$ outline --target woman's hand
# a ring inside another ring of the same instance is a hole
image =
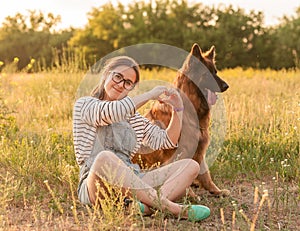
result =
[[[137,108],[139,108],[150,100],[159,100],[162,95],[167,93],[168,92],[168,88],[164,86],[156,86],[151,90],[139,95],[132,97],[132,99]]]
[[[143,105],[150,100],[157,100],[162,103],[166,103],[174,108],[183,108],[183,103],[181,97],[179,93],[175,88],[171,88],[169,89],[165,86],[156,86],[151,90],[140,95],[134,96],[132,99],[137,108],[141,107]]]
[[[183,108],[183,104],[182,99],[178,91],[174,88],[171,88],[164,92],[165,96],[166,97],[159,97],[158,99],[161,103],[165,103],[170,105],[174,108]]]
[[[153,100],[160,100],[160,99],[163,94],[167,94],[168,90],[168,88],[164,86],[157,86],[155,87],[151,90],[148,92],[150,96],[150,99]]]

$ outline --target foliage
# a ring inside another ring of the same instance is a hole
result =
[[[186,0],[179,1],[171,0],[155,0],[153,1],[134,1],[125,5],[120,2],[116,5],[109,3],[103,4],[96,8],[92,8],[88,15],[89,20],[86,26],[80,29],[71,28],[57,32],[53,29],[60,21],[60,16],[55,16],[51,13],[45,15],[40,12],[32,11],[26,16],[19,13],[14,16],[8,16],[0,29],[0,71],[12,62],[16,56],[19,60],[17,70],[23,69],[28,72],[33,72],[61,66],[66,58],[64,50],[68,50],[68,57],[84,57],[84,61],[78,67],[84,70],[95,63],[104,56],[115,50],[131,45],[143,43],[162,43],[175,46],[188,51],[193,43],[197,42],[204,51],[214,45],[217,49],[217,59],[220,69],[238,67],[271,68],[276,69],[287,68],[299,68],[300,7],[296,11],[296,15],[291,17],[284,16],[278,25],[271,27],[264,27],[264,16],[263,12],[251,10],[248,14],[245,10],[228,5],[221,4],[216,7],[209,7],[199,3],[190,3]]]
[[[60,49],[72,35],[72,31],[65,31],[58,33],[51,31],[54,26],[60,21],[60,16],[55,16],[50,12],[46,17],[43,13],[34,11],[29,11],[29,16],[25,16],[18,13],[13,17],[8,16],[0,29],[0,58],[5,65],[7,65],[16,58],[20,59],[17,65],[18,69],[22,69],[26,67],[26,72],[39,71],[45,69],[50,66],[53,57],[52,52],[53,48]],[[32,60],[35,60],[33,64]]]
[[[275,58],[274,63],[281,63],[281,67],[288,68],[295,66],[295,67],[300,68],[300,11],[300,7],[296,10],[297,15],[291,18],[283,17],[282,24],[278,26],[274,32],[274,36],[277,41],[277,45],[274,49],[273,54]],[[271,66],[276,67],[277,66]]]
[[[283,21],[278,28],[267,28],[263,26],[264,16],[262,12],[251,11],[247,14],[243,9],[221,5],[217,8],[213,7],[211,8],[199,3],[189,4],[185,1],[156,0],[146,3],[142,1],[134,2],[125,6],[120,3],[116,7],[109,3],[93,9],[89,16],[89,22],[84,29],[76,31],[69,44],[78,47],[84,47],[89,64],[90,63],[117,49],[130,45],[149,42],[162,43],[179,47],[188,51],[194,42],[198,42],[205,51],[212,45],[216,45],[218,55],[216,60],[220,61],[219,69],[241,66],[246,67],[265,68],[270,67],[278,69],[296,67],[295,62],[292,62],[299,51],[297,40],[299,36],[298,29],[292,31],[290,28],[299,28],[299,16]],[[297,38],[293,39],[290,36],[286,36],[287,33],[292,34]],[[283,57],[279,54],[285,54]]]

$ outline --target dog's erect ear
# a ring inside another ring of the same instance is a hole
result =
[[[209,51],[208,50],[205,54],[205,56],[211,60],[214,60],[215,58],[215,46],[212,46]]]
[[[193,44],[191,51],[191,54],[200,60],[203,60],[202,54],[202,50],[201,49],[197,43]]]

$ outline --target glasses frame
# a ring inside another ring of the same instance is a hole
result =
[[[113,81],[114,82],[117,84],[121,83],[122,81],[123,83],[123,88],[127,90],[132,90],[135,86],[136,84],[134,83],[130,80],[125,79],[122,73],[121,73],[114,71],[110,71],[111,75],[112,75],[111,78]],[[123,79],[119,80],[120,79],[116,80],[115,76],[116,78],[116,74],[120,76]],[[132,84],[131,85],[130,87],[126,87],[126,83]]]

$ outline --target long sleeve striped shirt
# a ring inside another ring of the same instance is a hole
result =
[[[138,151],[142,144],[149,147],[154,150],[175,148],[176,146],[172,142],[164,129],[152,124],[149,120],[138,113],[132,100],[128,96],[120,100],[114,101],[108,101],[100,100],[90,96],[80,98],[75,102],[73,114],[73,137],[76,160],[79,166],[83,165],[85,161],[91,154],[96,136],[96,130],[98,126],[105,126],[114,123],[124,121],[128,121],[132,127],[136,134],[137,141],[133,153]]]

